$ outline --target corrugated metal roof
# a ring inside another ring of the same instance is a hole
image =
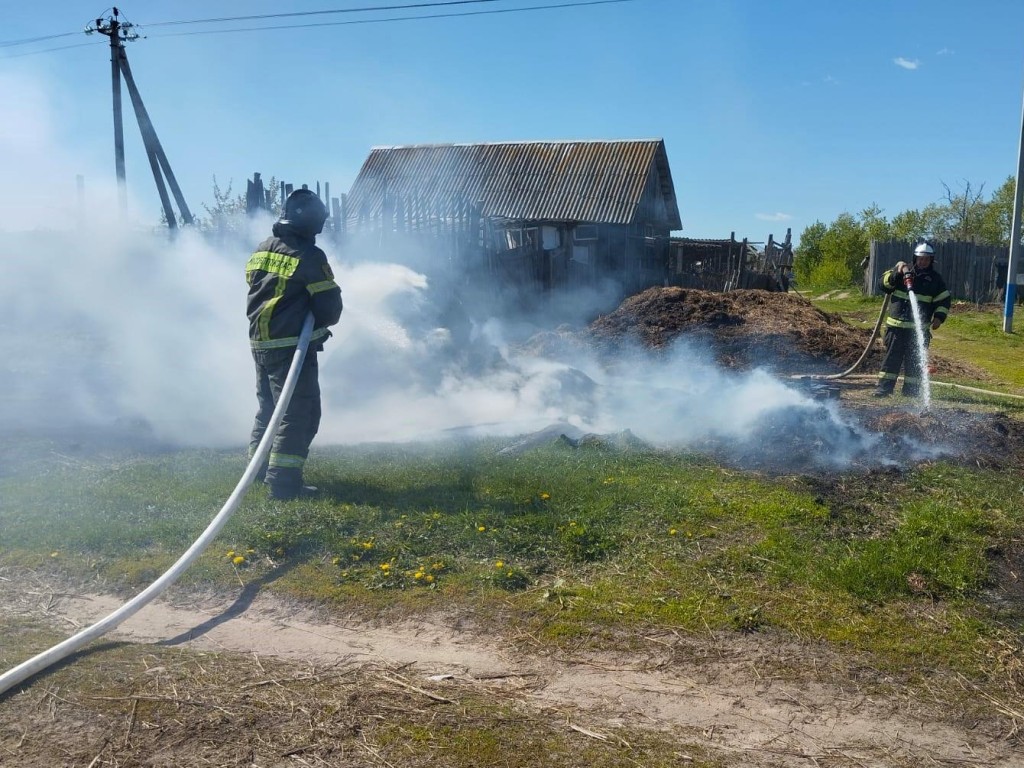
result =
[[[655,172],[665,204],[671,230],[682,226],[663,139],[646,140],[519,142],[469,144],[444,144],[373,147],[348,195],[348,217],[379,215],[385,196],[417,199],[431,206],[449,204],[452,199],[482,203],[483,215],[510,219],[629,224],[634,220],[648,181]]]

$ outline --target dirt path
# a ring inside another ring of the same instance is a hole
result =
[[[856,684],[822,684],[766,673],[791,661],[795,667],[815,662],[814,651],[796,644],[783,644],[766,637],[734,635],[697,639],[670,634],[648,638],[652,649],[646,656],[566,658],[527,654],[509,645],[487,641],[471,631],[440,622],[418,621],[385,628],[316,615],[258,594],[241,609],[236,597],[161,600],[146,607],[113,632],[109,638],[202,650],[229,651],[300,660],[402,667],[409,678],[468,680],[503,691],[560,717],[571,717],[593,731],[618,725],[647,727],[678,734],[682,742],[702,745],[729,761],[748,766],[860,765],[865,766],[974,765],[1007,768],[1024,765],[1024,755],[1008,742],[931,719],[910,697],[883,699],[863,692]],[[68,629],[86,626],[121,606],[117,597],[95,594],[72,594],[52,583],[22,583],[0,577],[0,608],[9,614],[47,620]]]

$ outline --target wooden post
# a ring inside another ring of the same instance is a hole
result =
[[[148,153],[152,154],[160,167],[154,171],[155,177],[159,177],[159,170],[161,168],[174,196],[185,224],[192,224],[194,220],[171,168],[168,160],[149,117],[133,78],[127,58],[122,48],[120,62],[121,72],[125,80]],[[172,210],[168,218],[175,221],[174,229],[176,226],[176,219]],[[158,188],[162,187],[162,181],[157,180]],[[170,207],[167,203],[165,210]]]
[[[338,235],[343,234],[345,231],[346,223],[343,217],[342,209],[340,203],[339,198],[331,198],[330,202],[332,211],[332,215],[334,219],[334,232]]]
[[[120,71],[120,56],[123,49],[119,36],[119,23],[115,17],[111,22],[110,39],[112,88],[115,148],[115,167],[120,209],[123,212],[127,210],[127,200],[122,111]]]

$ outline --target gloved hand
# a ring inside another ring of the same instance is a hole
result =
[[[894,267],[894,271],[898,274],[902,274],[908,270],[908,266],[906,262],[898,261]]]

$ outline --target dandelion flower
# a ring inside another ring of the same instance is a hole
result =
[[[538,497],[542,500],[547,500],[551,498],[550,494],[547,492],[541,492]]]
[[[414,579],[419,580],[423,578],[425,574],[421,571],[417,571],[414,575]]]
[[[427,574],[425,577],[425,581],[428,583],[433,583],[435,579],[435,577],[431,574]]]
[[[500,560],[498,560],[495,564],[495,568],[500,569],[504,567],[504,562]]]
[[[386,571],[390,570],[392,564],[388,563],[383,563],[379,566],[381,570],[386,572]]]
[[[481,525],[477,527],[478,532],[482,532],[486,531],[486,526],[482,525]]]
[[[677,535],[677,529],[673,528],[669,530],[669,534],[670,536],[674,536]]]
[[[232,563],[237,566],[243,564],[245,561],[245,557],[241,555],[237,555],[232,559]]]
[[[226,552],[225,557],[229,558],[233,558],[235,556],[235,552],[232,550],[230,550]]]

